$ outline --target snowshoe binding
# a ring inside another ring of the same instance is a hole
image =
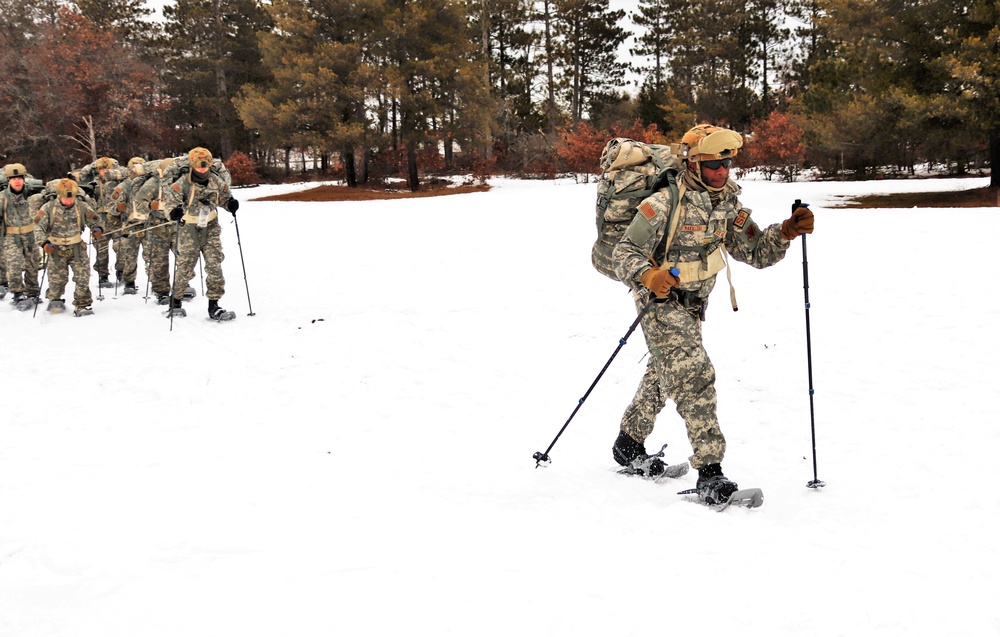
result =
[[[637,475],[651,480],[658,481],[670,478],[677,478],[686,474],[689,469],[688,463],[684,462],[676,465],[668,465],[663,460],[667,446],[665,443],[660,451],[654,454],[646,454],[644,445],[636,441],[624,432],[621,431],[612,448],[613,456],[616,462],[623,467],[617,473],[625,475]]]
[[[22,293],[19,293],[15,295],[13,303],[16,309],[23,312],[25,311],[32,310],[39,301],[38,297],[28,296]]]
[[[123,289],[123,295],[133,295],[137,294],[137,290],[136,286],[134,282],[126,282]]]
[[[47,306],[46,311],[50,313],[55,314],[63,313],[65,310],[65,301],[62,299],[57,299],[53,300],[50,300]]]
[[[157,295],[157,301],[158,305],[164,306],[168,306],[170,303],[170,297],[169,293],[165,294],[161,294]]]
[[[730,496],[739,490],[738,484],[726,478],[722,471],[720,463],[713,463],[699,469],[699,475],[696,487],[698,497],[706,503],[719,505],[728,503]]]
[[[169,309],[163,315],[168,318],[172,316],[179,317],[186,317],[186,310],[183,309],[182,304],[182,300],[173,298],[169,298]]]
[[[87,305],[88,306],[79,306],[74,309],[74,316],[79,317],[95,314],[91,306]]]
[[[209,319],[218,322],[234,320],[236,316],[234,312],[223,309],[218,305],[218,301],[214,300],[209,300],[208,311]]]
[[[98,288],[111,288],[115,286],[110,282],[108,275],[99,275]]]
[[[197,295],[195,289],[189,286],[185,290],[183,294],[183,300],[190,300],[194,299]]]
[[[0,284],[0,300],[1,300],[6,297],[6,296],[8,292],[8,288],[4,285]]]

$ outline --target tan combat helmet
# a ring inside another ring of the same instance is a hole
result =
[[[687,160],[697,162],[716,159],[734,158],[743,144],[743,137],[734,131],[707,124],[703,124],[690,129],[682,138],[681,143],[687,147]]]
[[[19,163],[13,163],[4,166],[4,174],[8,179],[17,178],[15,177],[25,178],[28,176],[27,171],[24,165]]]
[[[188,157],[191,168],[210,168],[213,162],[213,158],[211,153],[208,149],[201,147],[197,147],[188,152]]]
[[[64,199],[75,198],[78,194],[79,191],[77,182],[68,178],[63,178],[58,181],[55,188],[57,197],[60,199]]]
[[[141,157],[132,157],[128,162],[127,166],[130,171],[137,176],[145,175],[145,166],[146,160]]]
[[[99,170],[112,168],[115,164],[115,160],[109,157],[101,157],[96,161],[94,165],[95,169]]]

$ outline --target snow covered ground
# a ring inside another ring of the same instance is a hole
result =
[[[536,469],[532,454],[547,447],[635,317],[626,289],[591,270],[594,183],[496,181],[492,192],[425,199],[342,203],[254,202],[253,197],[299,188],[270,186],[238,191],[246,285],[233,224],[224,223],[228,292],[221,304],[239,316],[229,325],[209,322],[200,296],[170,330],[158,307],[108,291],[92,317],[22,313],[0,306],[5,356],[0,444],[0,637],[243,637],[361,635],[587,636],[592,635],[995,635],[999,634],[996,461],[999,446],[996,368],[1000,314],[993,240],[1000,232],[997,209],[831,209],[841,194],[982,187],[975,179],[853,183],[745,183],[744,201],[762,226],[784,219],[795,197],[814,204],[818,228],[808,241],[818,472],[825,489],[806,489],[813,477],[800,242],[779,265],[761,272],[736,263],[733,274],[741,311],[732,313],[721,279],[705,324],[706,344],[719,373],[720,418],[729,441],[725,471],[743,486],[765,489],[764,507],[716,512],[675,494],[694,485],[694,474],[663,486],[616,475],[609,448],[645,364],[642,336],[632,337],[551,452],[552,466]],[[668,406],[648,443],[678,462],[691,453],[679,418]]]

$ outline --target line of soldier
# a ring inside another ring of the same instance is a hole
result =
[[[209,318],[228,321],[236,316],[217,304],[226,291],[221,266],[224,256],[220,240],[221,228],[216,214],[220,206],[235,215],[240,203],[231,195],[228,169],[205,148],[198,147],[181,157],[150,161],[134,156],[123,169],[114,158],[103,157],[64,178],[41,184],[19,163],[5,165],[3,173],[6,183],[0,185],[0,238],[3,253],[0,259],[0,299],[11,291],[15,307],[24,311],[40,303],[39,270],[48,275],[47,312],[58,313],[65,311],[64,293],[71,267],[75,286],[73,303],[75,316],[92,314],[90,255],[81,234],[88,227],[96,255],[95,265],[99,287],[110,287],[110,251],[114,250],[117,282],[124,284],[124,294],[137,294],[136,279],[140,249],[153,295],[174,315],[185,316],[181,301],[194,297],[194,290],[189,286],[200,258],[204,258]],[[169,252],[176,253],[173,277],[170,271]]]

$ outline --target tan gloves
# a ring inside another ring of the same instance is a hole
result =
[[[814,216],[811,210],[805,206],[798,206],[793,209],[792,215],[782,223],[781,230],[781,236],[786,240],[790,241],[802,234],[812,234],[814,227]]]
[[[652,268],[643,272],[640,276],[641,283],[657,296],[662,298],[669,294],[670,288],[677,285],[679,282],[678,278],[668,270],[664,270],[657,268]]]

